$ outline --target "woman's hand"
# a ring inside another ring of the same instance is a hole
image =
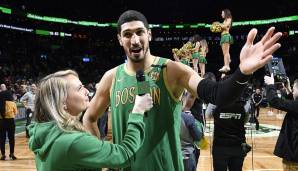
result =
[[[133,108],[132,113],[138,113],[143,114],[147,111],[151,109],[153,106],[153,102],[152,98],[149,93],[146,94],[141,96],[137,95],[136,96],[135,103]]]

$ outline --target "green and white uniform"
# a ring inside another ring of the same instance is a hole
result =
[[[154,105],[147,113],[147,117],[144,118],[145,126],[145,134],[146,134],[144,143],[136,154],[136,161],[129,167],[122,170],[128,171],[183,171],[183,163],[180,140],[179,133],[180,133],[181,111],[181,104],[180,100],[175,98],[168,89],[166,73],[166,67],[154,67],[145,71],[145,76],[147,82],[148,80],[150,87],[150,92],[153,99]],[[118,66],[111,90],[111,94],[112,124],[113,142],[119,144],[120,144],[127,129],[127,122],[129,114],[133,108],[136,92],[137,94],[137,82],[135,74],[130,72],[126,69],[126,64]],[[156,57],[155,62],[154,63],[158,65],[165,65],[168,59]]]

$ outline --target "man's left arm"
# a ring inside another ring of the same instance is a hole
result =
[[[206,79],[201,78],[194,70],[187,66],[183,64],[171,61],[169,61],[167,65],[167,71],[169,83],[168,83],[171,88],[171,90],[177,99],[179,97],[185,88],[193,95],[202,99],[207,103],[211,103],[217,106],[225,105],[230,103],[239,97],[246,86],[246,82],[250,76],[245,75],[241,73],[239,69],[228,79],[224,81],[216,83],[216,82]]]

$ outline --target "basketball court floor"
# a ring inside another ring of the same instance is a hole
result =
[[[277,110],[273,109],[274,115],[268,115],[267,113],[268,109],[266,108],[261,109],[259,120],[260,122],[260,131],[254,131],[256,130],[251,131],[254,125],[246,125],[247,129],[247,133],[246,135],[248,144],[253,145],[253,153],[249,152],[244,162],[243,171],[282,171],[282,166],[281,159],[273,155],[274,148],[277,138],[283,119],[285,113]],[[0,161],[0,171],[34,171],[36,170],[33,153],[28,149],[28,140],[25,136],[24,132],[16,134],[15,156],[19,159],[12,161],[13,160]],[[197,170],[202,171],[212,171],[212,158],[210,152],[210,145],[209,148],[205,150],[201,150],[201,154],[198,165]],[[207,121],[207,125],[206,132],[209,142],[212,142],[212,133],[212,121]],[[6,144],[6,148],[7,156],[9,153],[8,144]],[[111,134],[110,128],[109,130],[109,135]],[[112,136],[107,136],[109,138]]]

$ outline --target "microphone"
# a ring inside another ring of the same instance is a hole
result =
[[[141,96],[145,94],[150,92],[149,83],[150,82],[146,81],[144,72],[141,68],[141,70],[138,70],[136,74],[137,84],[137,94]]]
[[[145,94],[150,92],[149,83],[150,82],[146,81],[144,72],[141,68],[141,70],[138,70],[136,74],[137,84],[137,93],[140,97],[141,96]],[[145,118],[146,116],[147,118],[148,114],[146,111],[144,114]]]

